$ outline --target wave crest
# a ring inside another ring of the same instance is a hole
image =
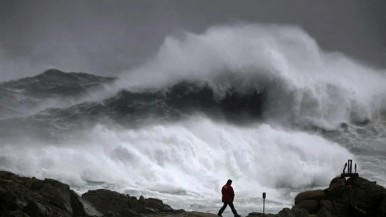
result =
[[[341,123],[361,122],[370,120],[386,107],[386,73],[361,64],[339,53],[326,52],[320,49],[314,39],[298,27],[293,26],[239,24],[231,26],[215,26],[200,35],[185,32],[184,37],[168,37],[155,57],[142,66],[128,72],[117,85],[121,88],[140,90],[144,88],[161,88],[185,81],[192,81],[201,80],[209,83],[218,98],[224,97],[230,89],[241,93],[265,90],[268,94],[268,99],[265,110],[265,118],[282,123],[299,124],[305,126],[315,126],[330,129],[338,127]]]

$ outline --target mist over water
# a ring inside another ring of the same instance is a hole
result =
[[[268,193],[274,211],[291,205],[297,192],[311,188],[324,188],[333,177],[340,174],[345,161],[350,158],[358,161],[359,171],[378,181],[386,176],[386,170],[379,173],[377,163],[385,161],[385,157],[377,152],[386,153],[384,141],[386,127],[383,115],[386,103],[386,72],[358,63],[338,53],[328,53],[320,49],[315,41],[300,28],[293,26],[239,24],[228,26],[214,26],[201,35],[187,33],[166,38],[158,53],[146,63],[128,72],[111,85],[77,100],[78,105],[67,108],[62,104],[53,112],[47,110],[21,122],[36,121],[62,127],[55,131],[47,130],[50,135],[61,134],[60,139],[54,142],[40,138],[31,138],[30,142],[5,140],[0,140],[0,168],[12,171],[22,175],[55,178],[70,184],[80,192],[92,188],[105,187],[134,195],[154,196],[163,199],[176,208],[216,212],[220,204],[220,189],[227,179],[232,178],[236,192],[236,206],[243,215],[252,210],[262,192]],[[236,110],[232,110],[237,121],[230,121],[220,115],[213,118],[208,111],[224,111],[224,99],[236,101],[241,99],[248,111],[257,105],[250,103],[252,95],[261,96],[258,107],[262,112],[244,122],[245,117]],[[172,86],[184,82],[207,85],[213,96],[204,90],[200,97],[185,100],[183,106],[167,101],[175,95],[202,90],[191,85],[179,92],[169,91]],[[81,125],[83,129],[73,132],[59,129],[71,128],[76,121],[95,123]],[[210,110],[208,105],[220,107],[220,110]],[[158,118],[175,114],[176,118]],[[200,109],[190,105],[198,104]]]

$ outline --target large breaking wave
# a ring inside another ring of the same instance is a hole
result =
[[[291,26],[263,25],[237,25],[235,26],[223,26],[210,28],[207,32],[201,35],[186,33],[182,38],[170,37],[166,39],[158,54],[148,63],[129,73],[120,82],[122,87],[129,88],[162,87],[186,80],[203,80],[208,82],[216,92],[217,97],[221,98],[230,90],[245,93],[256,91],[265,91],[268,96],[264,111],[267,118],[304,125],[314,125],[330,129],[335,128],[342,123],[361,122],[371,119],[385,108],[386,83],[385,72],[362,65],[338,53],[330,53],[321,50],[313,39],[299,28]]]
[[[349,158],[362,157],[363,149],[370,153],[384,149],[381,143],[373,145],[369,140],[352,140],[352,135],[366,136],[371,132],[377,142],[385,131],[382,114],[386,107],[386,79],[385,72],[356,62],[341,54],[322,51],[311,37],[298,27],[271,25],[241,25],[212,27],[200,35],[189,33],[168,37],[156,55],[145,64],[129,71],[107,87],[99,90],[82,88],[82,93],[74,95],[74,99],[52,103],[52,97],[31,100],[42,104],[34,114],[21,114],[0,120],[0,169],[7,169],[25,175],[56,178],[78,187],[81,191],[91,187],[96,183],[122,191],[153,195],[170,200],[172,204],[194,209],[198,207],[213,211],[212,202],[218,206],[218,191],[225,180],[232,177],[239,199],[244,199],[244,212],[247,212],[248,198],[252,201],[263,191],[267,191],[274,200],[289,203],[292,198],[287,194],[301,188],[323,186],[334,176],[338,175],[344,162]],[[8,84],[7,88],[1,88],[10,98],[14,92],[20,98],[22,91]],[[179,202],[184,199],[200,197],[197,207]],[[358,168],[366,168],[371,175],[375,167],[370,163]],[[64,76],[60,73],[52,73],[48,76]],[[104,80],[92,78],[93,84]]]

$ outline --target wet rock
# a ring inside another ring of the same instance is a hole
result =
[[[27,215],[31,217],[47,217],[56,216],[60,217],[85,216],[85,214],[81,203],[77,200],[76,193],[70,190],[69,186],[60,182],[51,179],[39,180],[35,178],[31,178],[21,177],[9,172],[4,171],[0,171],[0,215]]]
[[[282,209],[278,214],[278,217],[297,217],[292,213],[291,209],[287,208]]]
[[[87,201],[95,207],[99,212],[104,213],[113,212],[111,211],[117,212],[121,212],[127,210],[131,208],[130,198],[129,198],[125,195],[112,191],[104,189],[99,189],[97,190],[92,190],[85,193],[81,196],[82,198],[83,199]]]
[[[142,196],[138,199],[129,195],[121,194],[117,192],[104,189],[93,190],[86,193],[79,197],[68,185],[52,179],[48,179],[42,180],[34,178],[22,177],[6,171],[0,171],[0,217],[138,217],[155,216],[160,217],[165,216],[206,217],[215,216],[215,215],[196,212],[186,212],[183,210],[176,210],[165,204],[161,200],[154,198],[147,199]]]
[[[360,208],[364,210],[368,213],[378,209],[382,201],[385,196],[383,187],[378,185],[374,182],[371,182],[363,178],[359,177],[354,177],[356,178],[350,178],[347,182],[351,184],[350,195],[351,204]]]
[[[21,211],[6,211],[2,213],[1,217],[30,217],[29,215]]]
[[[307,211],[309,213],[316,213],[316,212],[319,208],[319,202],[316,200],[302,200],[302,201],[298,203],[295,207],[299,209],[303,209]]]
[[[139,198],[138,202],[141,204],[145,204],[145,198],[141,195]]]
[[[304,209],[300,209],[296,207],[293,207],[291,210],[291,212],[295,215],[293,216],[300,217],[308,217],[309,215],[308,211]]]
[[[379,207],[379,212],[385,216],[386,216],[386,196],[383,197],[385,198],[383,198],[381,203]]]
[[[246,216],[249,217],[275,217],[278,215],[270,214],[266,214],[255,212],[251,212],[253,213],[250,213]]]
[[[329,187],[326,191],[326,194],[329,199],[333,199],[341,196],[344,191],[346,184],[346,179],[341,177],[337,177],[333,179],[332,179],[330,183]]]
[[[265,216],[280,217],[362,217],[386,217],[386,189],[383,187],[378,185],[355,174],[351,177],[347,179],[343,177],[339,177],[332,179],[328,189],[322,190],[318,190],[306,191],[298,194],[295,199],[295,205],[291,209],[285,208],[275,215],[271,214]],[[260,213],[251,213],[248,217],[259,217],[263,215]]]
[[[102,213],[104,217],[110,216],[113,217],[136,216],[148,215],[153,214],[163,214],[180,213],[185,212],[182,210],[174,210],[169,206],[163,203],[163,201],[155,198],[150,198],[146,199],[141,195],[138,200],[134,197],[131,197],[117,192],[104,189],[99,189],[97,190],[93,190],[83,194],[81,198],[86,201],[100,213]]]
[[[318,217],[332,217],[332,216],[331,212],[324,207],[322,208],[318,211]]]
[[[296,205],[302,201],[307,200],[316,200],[318,201],[326,198],[326,195],[324,191],[322,190],[314,190],[312,191],[308,191],[300,193],[295,197],[295,205]]]
[[[86,214],[86,216],[100,217],[104,215],[100,212],[90,203],[88,201],[81,198],[79,198],[84,208],[84,210]]]

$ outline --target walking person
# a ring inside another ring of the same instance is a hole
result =
[[[220,216],[222,216],[222,214],[227,206],[229,205],[235,217],[240,217],[240,216],[235,209],[233,204],[234,196],[235,196],[234,191],[231,185],[232,184],[232,180],[229,179],[225,185],[223,186],[221,191],[222,193],[222,202],[224,203],[217,215]]]

